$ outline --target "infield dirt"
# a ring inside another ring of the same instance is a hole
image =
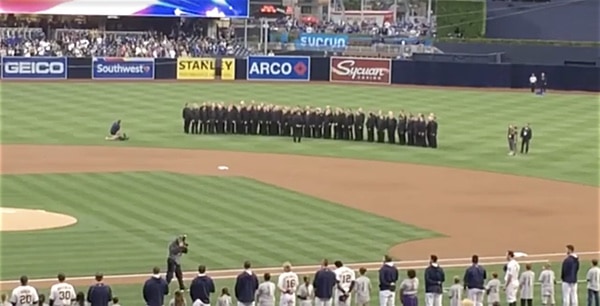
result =
[[[389,253],[398,258],[427,258],[432,252],[443,258],[463,258],[474,253],[484,256],[497,256],[511,248],[533,254],[563,252],[565,244],[574,244],[579,250],[598,251],[598,204],[599,188],[526,177],[448,168],[385,162],[286,155],[212,151],[118,147],[1,145],[2,174],[95,172],[144,171],[167,171],[194,175],[237,176],[249,177],[263,182],[299,192],[441,233],[446,237],[408,242],[391,247]],[[139,279],[125,279],[111,278],[111,284],[139,283],[147,277],[141,275]],[[216,168],[221,165],[229,166],[229,171],[221,171]]]

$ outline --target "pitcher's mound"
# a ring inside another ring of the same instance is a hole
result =
[[[75,224],[78,221],[74,217],[67,215],[42,210],[26,209],[0,207],[0,231],[23,231],[47,229],[63,227]]]

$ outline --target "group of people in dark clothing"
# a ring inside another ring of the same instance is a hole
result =
[[[390,111],[385,115],[382,111],[365,113],[361,108],[356,110],[327,107],[322,109],[317,107],[290,107],[252,102],[248,103],[243,101],[237,104],[226,105],[219,103],[185,104],[182,113],[184,134],[225,134],[279,136],[292,137],[294,142],[301,142],[303,137],[307,138],[364,141],[373,142],[437,148],[438,123],[434,114],[430,114],[426,117],[422,114],[415,115],[401,111],[397,115]]]

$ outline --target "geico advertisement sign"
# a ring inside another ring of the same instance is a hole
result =
[[[64,75],[66,71],[65,63],[61,62],[4,62],[4,74],[9,75]]]
[[[255,62],[250,65],[249,74],[268,75],[289,75],[293,72],[293,67],[291,63],[283,62],[285,63],[274,62],[270,63],[266,62]]]

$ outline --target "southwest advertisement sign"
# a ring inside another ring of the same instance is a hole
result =
[[[235,59],[231,58],[223,58],[221,61],[221,80],[235,80]]]
[[[39,79],[43,79],[47,80],[52,79],[66,79],[68,74],[67,63],[67,58],[53,57],[2,57],[2,66],[1,79],[19,79],[24,80]]]
[[[310,81],[310,57],[306,56],[250,56],[247,60],[247,80],[276,81]]]
[[[303,50],[320,50],[327,51],[340,50],[344,50],[348,47],[349,35],[343,34],[321,34],[305,33],[301,33],[297,40],[295,41],[295,45],[296,49]]]
[[[117,80],[153,80],[155,77],[155,63],[154,58],[121,58],[101,57],[101,58],[92,58],[92,79]]]
[[[356,83],[375,84],[391,84],[391,59],[367,58],[334,57],[333,57],[330,57],[330,82]]]
[[[216,72],[216,59],[212,58],[178,58],[177,63],[177,80],[215,80]]]

